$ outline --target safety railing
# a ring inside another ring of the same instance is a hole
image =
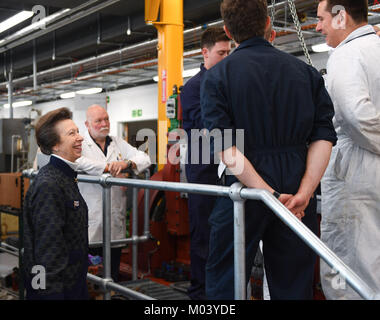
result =
[[[0,242],[0,252],[5,252],[17,257],[19,256],[18,248],[15,247],[2,242]]]
[[[111,214],[111,199],[110,186],[122,186],[145,189],[154,189],[158,190],[200,194],[216,196],[230,197],[234,204],[234,295],[236,300],[246,300],[246,295],[245,244],[245,200],[258,200],[264,202],[273,212],[331,267],[335,269],[362,298],[368,300],[380,300],[380,294],[367,284],[323,243],[317,236],[300,221],[276,198],[269,191],[258,189],[248,189],[239,183],[235,183],[229,187],[223,186],[146,180],[115,178],[107,174],[100,176],[92,176],[78,175],[79,182],[100,184],[103,188],[103,249],[104,279],[88,274],[87,279],[100,285],[106,292],[113,290],[134,299],[152,299],[152,298],[114,283],[110,276],[110,252],[111,244],[129,243],[136,244],[133,255],[133,272],[136,280],[137,270],[137,242],[149,240],[149,196],[145,193],[144,236],[137,236],[137,191],[134,192],[133,209],[132,225],[134,230],[131,238],[111,242],[110,236],[111,232],[110,218]],[[36,175],[36,171],[24,170],[24,176],[31,178]],[[110,299],[110,294],[106,293],[104,299]]]
[[[112,185],[118,185],[109,181],[112,176],[109,174],[104,174],[100,176],[78,175],[77,178],[78,182],[94,184],[99,184],[102,188],[102,198],[103,240],[100,242],[93,242],[89,243],[89,247],[103,247],[103,278],[87,273],[87,280],[100,286],[104,294],[104,300],[111,300],[110,290],[112,290],[133,299],[140,300],[155,300],[148,296],[115,283],[111,277],[111,247],[115,245],[128,244],[132,244],[132,280],[137,280],[138,270],[138,243],[144,242],[152,238],[149,229],[149,189],[145,189],[144,194],[144,228],[143,235],[138,236],[138,187],[133,188],[132,213],[132,236],[128,238],[111,241],[111,189]],[[32,179],[39,173],[31,169],[23,171],[23,176]],[[144,171],[146,181],[150,179],[150,172],[148,169]],[[135,175],[132,179],[117,179],[120,180],[137,180]]]

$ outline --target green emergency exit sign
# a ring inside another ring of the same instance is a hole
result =
[[[142,115],[142,109],[134,109],[136,110],[132,110],[132,117],[141,117]]]

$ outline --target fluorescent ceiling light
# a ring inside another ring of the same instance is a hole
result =
[[[103,89],[101,88],[91,88],[87,89],[76,91],[77,94],[86,94],[84,95],[96,94],[102,92]]]
[[[63,15],[71,9],[63,9],[63,10],[48,16],[36,22],[35,22],[19,31],[14,34],[14,36],[19,34],[22,33],[26,33],[31,31],[32,30],[36,30],[40,28],[44,28],[50,21],[62,15]]]
[[[320,43],[322,44],[313,45],[312,47],[312,51],[318,53],[330,51],[332,48],[325,43]]]
[[[128,22],[127,33],[126,31],[127,35],[131,35],[130,19],[128,16]]]
[[[182,74],[183,78],[186,78],[191,77],[197,74],[200,70],[200,68],[196,68],[192,69],[184,70]],[[153,77],[153,79],[155,82],[158,82],[159,79],[158,76]]]
[[[60,94],[60,98],[62,99],[66,99],[75,97],[76,93],[74,92],[70,92],[66,93]]]
[[[33,104],[33,102],[29,100],[24,100],[26,101],[20,101],[12,103],[12,107],[14,108],[18,107],[29,106]],[[4,108],[9,108],[9,104],[3,104]]]
[[[0,23],[0,33],[1,33],[7,30],[24,21],[33,16],[33,11],[22,11],[18,13],[4,21]]]

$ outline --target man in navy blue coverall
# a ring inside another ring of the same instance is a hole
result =
[[[220,6],[226,33],[238,44],[238,48],[228,57],[220,62],[206,73],[201,85],[201,104],[203,124],[210,131],[232,129],[232,143],[225,142],[221,150],[214,150],[233,174],[226,176],[226,186],[238,181],[247,187],[267,190],[272,193],[308,227],[313,231],[317,232],[316,200],[314,193],[327,166],[332,147],[336,142],[336,134],[332,122],[334,111],[333,105],[318,71],[296,58],[274,48],[263,37],[265,32],[270,26],[270,19],[267,15],[267,0],[224,0]],[[300,238],[284,224],[261,201],[246,201],[246,257],[247,283],[259,241],[263,240],[263,251],[266,273],[271,299],[311,299],[315,259],[315,255]],[[208,299],[234,299],[233,212],[233,202],[228,198],[218,196],[209,220],[211,227],[209,253],[206,268],[206,294]],[[244,155],[236,146],[236,129],[244,129]],[[220,141],[214,141],[216,147]]]
[[[200,99],[200,83],[206,71],[212,67],[228,55],[231,49],[231,42],[221,27],[210,27],[203,32],[201,39],[201,47],[204,60],[200,67],[200,72],[193,77],[186,83],[181,92],[181,101],[183,113],[183,127],[187,134],[190,142],[191,134],[191,129],[201,130],[203,127],[201,120]],[[201,300],[205,299],[205,268],[208,252],[209,232],[208,219],[213,207],[216,198],[211,196],[188,194],[188,206],[190,225],[191,246],[190,250],[191,266],[191,284],[188,290],[188,294],[191,299]],[[188,162],[186,165],[186,175],[188,182],[192,183],[211,184],[217,184],[217,164],[209,163],[202,163],[202,141],[199,141],[199,164],[191,164],[191,143],[188,144]]]

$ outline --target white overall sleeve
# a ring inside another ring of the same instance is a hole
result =
[[[123,157],[123,160],[130,160],[134,162],[136,164],[137,170],[134,170],[135,174],[137,174],[141,172],[147,168],[151,165],[151,161],[149,155],[144,152],[139,150],[136,148],[132,146],[124,140],[122,139],[118,139],[117,143],[120,149],[121,149],[121,153]]]
[[[380,155],[380,106],[376,106],[371,99],[368,80],[367,73],[359,58],[356,58],[339,55],[329,63],[328,84],[328,89],[334,103],[336,122],[342,129],[356,144],[362,148]]]
[[[83,156],[76,160],[76,163],[78,163],[78,171],[83,171],[88,174],[91,175],[97,176],[102,175],[104,171],[107,164],[106,161],[93,160],[85,156]]]

